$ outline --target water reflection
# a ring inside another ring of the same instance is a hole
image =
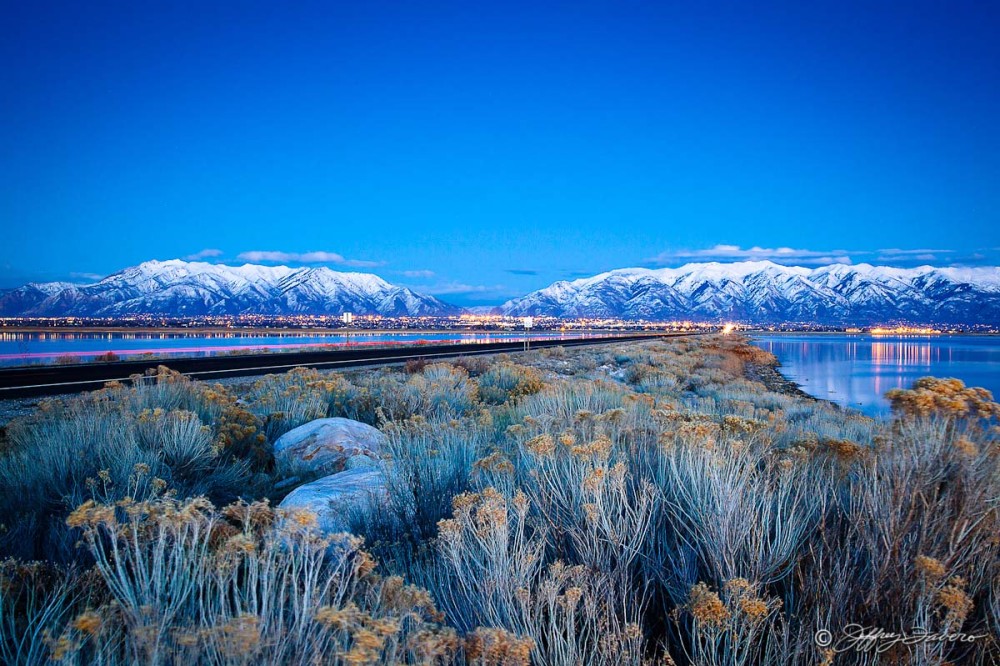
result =
[[[986,388],[1000,394],[1000,339],[990,336],[907,336],[893,337],[844,334],[777,335],[754,336],[755,343],[776,355],[782,364],[781,372],[812,395],[858,409],[872,415],[884,414],[889,409],[883,395],[892,388],[907,388],[921,376],[957,377],[967,384]]]

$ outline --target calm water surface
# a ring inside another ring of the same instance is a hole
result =
[[[85,361],[99,355],[111,352],[123,358],[148,354],[158,357],[199,356],[227,353],[354,347],[430,343],[476,343],[521,340],[526,337],[524,333],[487,333],[437,332],[401,333],[368,332],[334,333],[255,333],[251,331],[229,332],[154,333],[150,332],[76,332],[54,331],[41,333],[0,332],[0,366],[9,366],[70,361]],[[530,339],[593,337],[600,334],[566,333],[530,333]]]
[[[870,415],[883,415],[888,412],[888,405],[884,393],[893,388],[907,388],[917,379],[924,376],[955,377],[969,385],[984,387],[1000,397],[1000,336],[874,336],[859,334],[771,334],[751,336],[757,345],[774,354],[782,364],[781,372],[811,395],[860,410]]]

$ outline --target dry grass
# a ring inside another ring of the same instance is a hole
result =
[[[0,566],[0,660],[13,664],[249,663],[688,664],[995,664],[1000,611],[1000,450],[993,397],[952,380],[921,379],[912,390],[893,392],[894,418],[879,422],[817,402],[769,391],[749,377],[774,358],[738,338],[705,337],[525,354],[340,374],[304,370],[263,378],[240,395],[184,380],[166,370],[68,403],[54,404],[10,427],[0,461],[0,549],[11,558]],[[279,515],[261,498],[276,497],[269,445],[282,433],[307,420],[339,414],[375,424],[388,434],[385,499],[350,515],[356,537],[318,535],[306,514]],[[850,622],[902,633],[916,629],[986,635],[973,643],[933,642],[898,647],[886,654],[823,651],[812,639],[819,628],[835,632]]]

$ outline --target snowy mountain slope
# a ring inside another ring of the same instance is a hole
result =
[[[564,281],[505,303],[499,310],[506,315],[545,315],[565,317],[615,317],[652,320],[732,320],[765,324],[788,322],[859,325],[897,321],[950,324],[1000,324],[1000,267],[967,268],[902,268],[836,264],[812,269],[757,262],[691,264],[677,268],[651,269],[621,269],[570,282]],[[345,312],[390,316],[455,314],[461,309],[388,282],[375,275],[309,267],[230,266],[173,260],[144,262],[89,285],[65,283],[34,283],[0,293],[0,316],[82,316],[111,317],[135,314],[190,316],[217,314],[338,314]]]
[[[388,316],[452,314],[460,310],[435,298],[393,285],[373,274],[338,272],[325,268],[295,268],[252,265],[232,266],[171,260],[145,262],[88,285],[61,283],[29,284],[0,295],[0,316],[87,316],[110,317],[132,314],[153,314],[191,316],[214,314],[337,314],[347,311],[359,314],[378,314]]]
[[[836,264],[813,269],[783,266],[767,261],[689,264],[678,268],[650,269],[639,268],[621,269],[570,282],[563,281],[504,304],[500,310],[507,315],[544,315],[570,317],[615,317],[656,320],[734,320],[759,323],[806,322],[833,324],[867,324],[897,321],[936,323],[1000,323],[1000,267],[966,268],[936,268],[929,266],[907,269],[874,266],[866,264],[848,265]]]

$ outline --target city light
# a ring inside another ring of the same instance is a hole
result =
[[[206,333],[214,330],[287,332],[352,330],[387,331],[512,331],[525,329],[568,332],[590,330],[688,332],[719,332],[727,334],[739,331],[806,332],[840,332],[875,335],[927,335],[947,333],[1000,333],[995,326],[979,323],[938,325],[924,322],[886,322],[868,326],[820,324],[808,321],[764,323],[747,320],[683,320],[661,321],[607,317],[562,318],[540,315],[514,316],[469,313],[451,316],[412,316],[390,317],[343,312],[316,315],[293,314],[279,315],[209,315],[192,317],[155,315],[132,315],[110,318],[54,317],[0,317],[0,329],[58,330],[63,332],[69,329],[84,332],[130,329],[163,330],[196,329]]]

